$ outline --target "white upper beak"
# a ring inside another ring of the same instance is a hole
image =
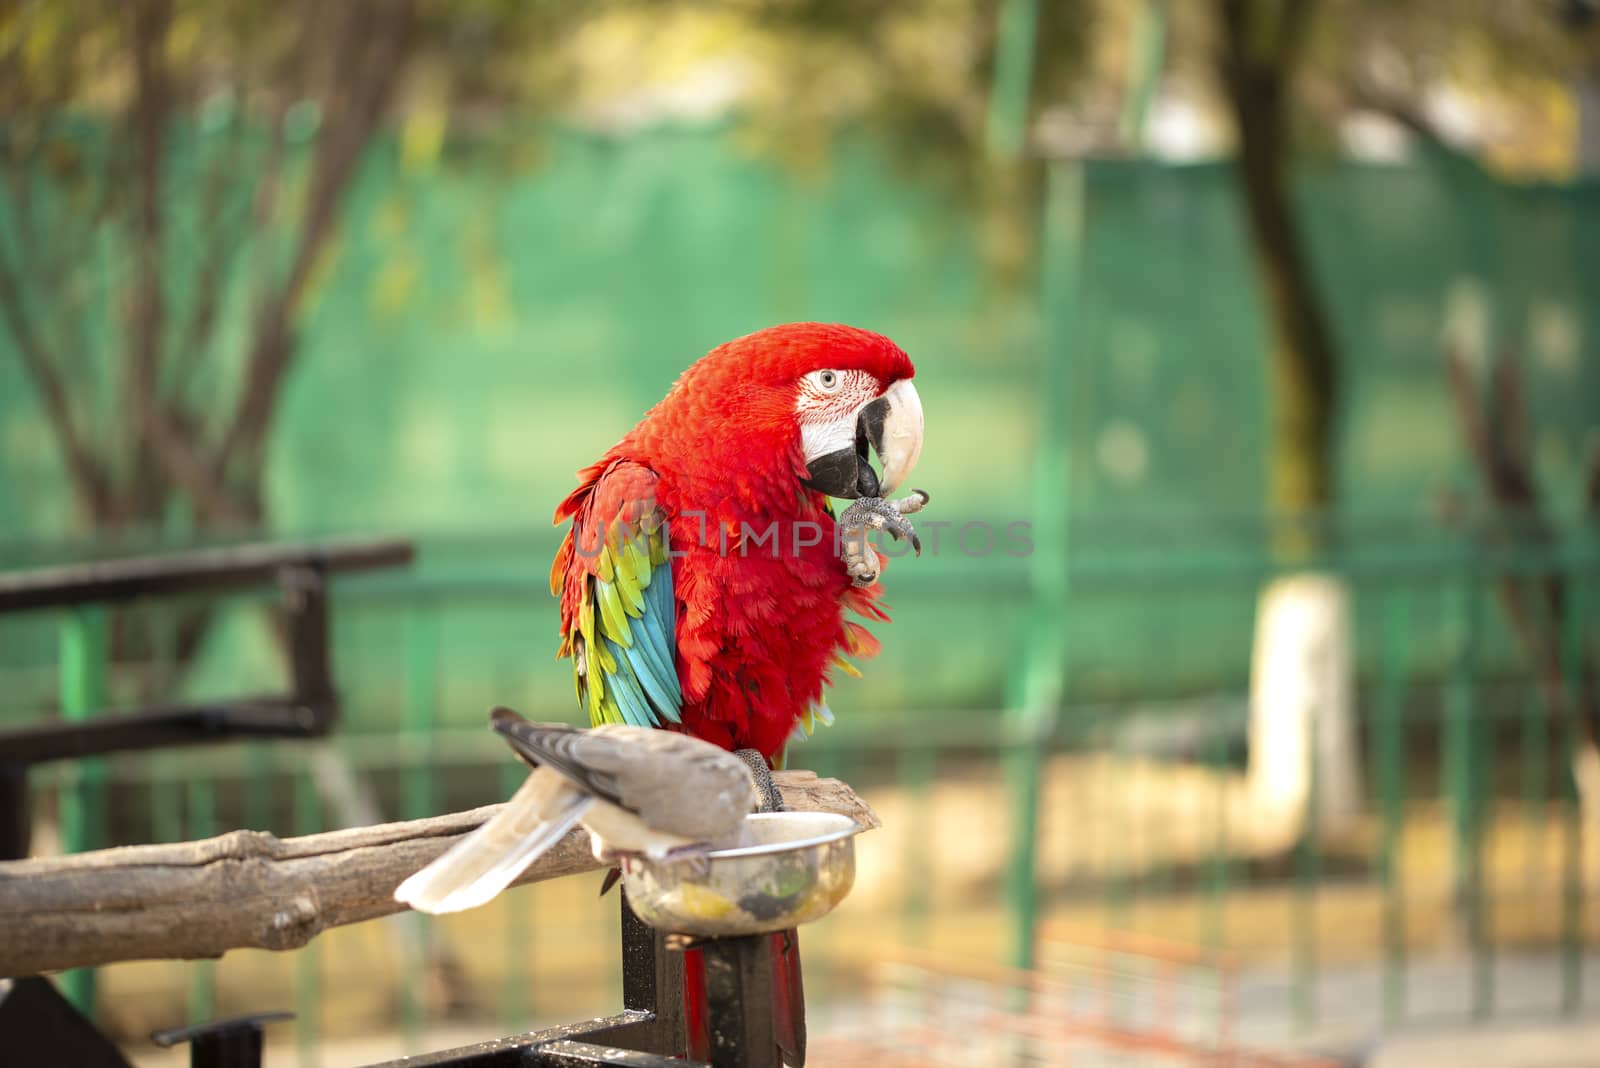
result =
[[[884,417],[881,441],[872,442],[882,460],[881,495],[886,497],[900,487],[917,463],[923,443],[924,419],[920,397],[911,379],[902,379],[890,387],[881,397],[889,403]]]

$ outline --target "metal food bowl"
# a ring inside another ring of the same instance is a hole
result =
[[[808,812],[781,812],[749,814],[732,837],[712,843],[708,864],[635,860],[622,875],[630,906],[643,921],[656,929],[697,936],[733,936],[779,931],[817,920],[832,910],[851,890],[855,874],[853,836],[863,829],[854,820],[839,814]]]

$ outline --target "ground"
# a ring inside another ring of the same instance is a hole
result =
[[[1297,893],[1292,859],[1234,856],[1226,888],[1208,882],[1204,845],[1219,840],[1204,811],[1175,820],[1169,803],[1181,794],[1149,767],[1131,776],[1064,758],[1051,762],[1042,827],[1040,873],[1047,935],[1121,928],[1192,946],[1225,945],[1239,966],[1238,1033],[1267,1048],[1408,1051],[1458,1064],[1560,1066],[1539,1050],[1560,1050],[1586,1026],[1559,1020],[1563,853],[1559,807],[1495,803],[1485,829],[1483,945],[1494,953],[1475,958],[1469,926],[1451,905],[1452,825],[1441,805],[1414,803],[1405,808],[1399,891],[1410,1016],[1405,1036],[1373,1048],[1382,1025],[1385,894],[1371,863],[1380,828],[1370,819],[1328,844],[1320,883],[1312,895]],[[420,974],[404,948],[411,918],[335,930],[299,954],[236,951],[214,966],[217,1015],[287,1007],[317,1014],[324,1068],[366,1061],[613,1011],[619,1003],[615,900],[597,898],[600,874],[517,889],[483,909],[433,922],[459,973],[453,1016],[425,1033],[403,1027],[402,992],[391,980]],[[931,951],[960,968],[1002,961],[1010,927],[1001,892],[1005,841],[1003,786],[997,774],[937,779],[927,805],[893,787],[866,788],[886,827],[860,839],[857,891],[834,914],[803,932],[808,987],[818,1037],[869,988],[884,985],[877,965],[908,946]],[[139,1039],[151,1029],[181,1022],[191,973],[187,965],[166,962],[122,965],[101,972],[107,1019],[142,1066],[176,1064]],[[1473,1024],[1469,1011],[1475,974],[1492,975],[1493,1012],[1487,1024]],[[1600,930],[1600,895],[1587,895],[1582,930]],[[1600,991],[1600,963],[1590,959],[1585,991]],[[1315,977],[1311,986],[1294,986],[1297,965]],[[411,983],[440,1006],[439,990]],[[280,1028],[276,1039],[293,1044],[293,1030]],[[1489,973],[1474,973],[1474,959],[1488,961]],[[1314,947],[1315,960],[1297,954],[1297,947]],[[1152,800],[1128,803],[1132,789]]]

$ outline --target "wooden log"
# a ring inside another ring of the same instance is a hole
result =
[[[472,811],[286,839],[256,831],[238,831],[195,842],[123,847],[68,856],[0,862],[0,976],[17,976],[128,960],[212,958],[234,948],[293,949],[304,945],[323,930],[404,910],[391,896],[397,885],[491,816],[500,806],[486,806]],[[788,809],[839,812],[870,828],[880,826],[875,813],[846,784],[803,770],[774,775]],[[519,885],[599,869],[585,831],[578,827],[520,876]]]

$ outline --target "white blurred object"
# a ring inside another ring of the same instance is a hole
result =
[[[1351,157],[1362,162],[1384,164],[1401,164],[1410,160],[1411,134],[1393,119],[1375,112],[1361,111],[1350,115],[1340,122],[1338,131],[1342,146]]]
[[[1306,573],[1276,579],[1264,588],[1259,599],[1252,666],[1248,774],[1250,809],[1258,831],[1291,843],[1304,829],[1310,810],[1313,772],[1315,768],[1317,813],[1321,832],[1335,831],[1358,816],[1361,802],[1351,695],[1352,652],[1349,592],[1344,583],[1330,575]]]
[[[1192,162],[1221,157],[1226,151],[1226,133],[1220,123],[1206,112],[1195,95],[1173,90],[1165,90],[1159,94],[1151,109],[1145,134],[1146,148],[1151,156],[1162,161],[1176,163]]]

